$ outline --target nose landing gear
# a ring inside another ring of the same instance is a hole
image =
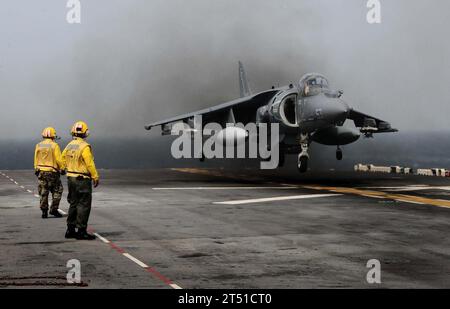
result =
[[[300,154],[298,158],[298,169],[300,173],[304,173],[307,172],[308,166],[308,164],[309,156]]]
[[[302,134],[300,138],[301,148],[302,150],[298,157],[298,161],[297,166],[300,173],[304,173],[307,172],[308,166],[309,157],[308,150],[309,147],[308,136]]]
[[[340,147],[338,145],[336,152],[336,158],[339,162],[340,161],[343,159],[343,153]]]

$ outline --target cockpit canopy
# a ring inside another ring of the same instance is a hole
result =
[[[324,91],[329,89],[329,85],[328,81],[323,75],[319,74],[311,73],[313,74],[308,74],[302,77],[300,81],[299,82],[299,88],[301,92],[302,96],[313,96],[318,94]]]

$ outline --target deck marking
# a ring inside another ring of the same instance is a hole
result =
[[[114,249],[121,254],[125,253],[125,250],[116,245],[112,242],[109,242],[110,247]]]
[[[153,268],[154,267],[149,266],[127,252],[122,248],[118,246],[109,240],[93,230],[94,229],[89,229],[89,231],[94,233],[94,235],[98,237],[103,243],[108,244],[119,253],[144,269],[148,272],[152,274],[167,285],[175,289],[181,289],[181,287],[173,282],[173,281],[164,276]]]
[[[240,180],[245,179],[248,181],[253,181],[260,182],[261,178],[259,177],[255,177],[247,175],[236,175],[238,174],[232,175],[228,175],[226,174],[222,171],[210,169],[194,168],[171,168],[170,170],[183,173],[187,173],[206,176],[212,176],[224,178],[237,180],[242,181]]]
[[[358,187],[358,189],[376,189],[384,191],[400,192],[405,191],[416,191],[435,190],[439,190],[450,191],[450,186],[438,186],[418,185],[412,185],[408,186],[400,186],[394,187],[396,186],[390,187]]]
[[[174,283],[169,279],[164,276],[155,269],[152,267],[148,267],[144,269],[152,274],[168,285],[170,286],[172,286],[170,285]]]
[[[176,284],[173,283],[169,285],[171,286],[171,287],[175,289],[183,289],[181,287]]]
[[[167,285],[174,289],[183,289],[179,285],[175,283],[163,275],[153,268],[144,263],[127,252],[123,249],[99,234],[94,231],[94,235],[100,239],[103,243],[108,244],[114,249],[130,260],[144,269],[163,282]],[[66,215],[67,213],[59,208],[58,210],[61,214]],[[28,193],[33,194],[32,190],[26,190]],[[40,195],[34,194],[35,197],[39,198]],[[89,229],[90,232],[93,232],[93,229]],[[4,175],[4,176],[9,178],[8,176]],[[11,177],[11,181],[15,181],[12,179]]]
[[[362,189],[347,187],[333,187],[314,185],[303,185],[302,188],[324,191],[329,191],[342,194],[350,194],[374,198],[397,200],[403,202],[418,204],[430,205],[443,208],[450,208],[450,200],[438,200],[434,199],[402,194],[392,194],[379,191]],[[230,179],[233,178],[217,171],[195,168],[173,168],[170,170],[181,172],[203,175],[225,177]],[[450,190],[450,187],[446,186],[434,187],[434,188],[444,190]],[[411,189],[415,189],[420,188],[420,184],[416,186],[411,186]],[[430,190],[430,187],[425,188]]]
[[[292,200],[305,199],[320,198],[329,197],[340,196],[343,194],[309,194],[305,195],[285,196],[284,196],[265,198],[254,199],[236,200],[220,202],[213,202],[213,204],[232,205],[250,204],[253,203],[261,203],[275,201],[281,201]]]
[[[421,202],[414,201],[401,199],[396,199],[396,201],[409,203],[423,205],[427,205]]]
[[[94,235],[100,239],[100,240],[106,244],[109,244],[110,242],[109,240],[103,237],[99,234],[98,233],[94,233]]]
[[[361,196],[367,197],[371,198],[384,199],[384,197],[371,195],[361,194]]]
[[[285,190],[296,189],[301,188],[297,186],[287,187],[263,187],[265,186],[257,187],[228,187],[224,186],[226,187],[155,187],[151,189],[156,190],[251,190],[276,189]]]
[[[369,197],[376,198],[382,198],[394,200],[404,202],[418,204],[430,205],[443,208],[450,208],[450,200],[442,200],[422,197],[410,195],[385,193],[385,192],[369,190],[363,190],[355,188],[345,187],[333,187],[314,185],[307,185],[302,188],[325,191],[337,192],[345,194],[350,194]]]
[[[143,268],[145,268],[150,267],[138,259],[134,257],[128,253],[124,252],[126,253],[123,253],[123,255]]]

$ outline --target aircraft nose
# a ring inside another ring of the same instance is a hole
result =
[[[349,106],[343,101],[339,99],[333,99],[328,102],[328,105],[325,112],[325,116],[327,120],[334,123],[343,121],[347,118],[349,111]]]

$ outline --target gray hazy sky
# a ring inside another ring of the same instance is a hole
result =
[[[0,0],[0,138],[37,138],[44,126],[54,125],[61,135],[67,135],[72,123],[79,119],[87,121],[96,137],[157,135],[143,130],[144,123],[217,104],[238,96],[237,61],[243,60],[253,90],[264,90],[272,85],[295,82],[308,71],[320,72],[328,76],[333,87],[345,90],[344,97],[349,104],[362,111],[384,118],[402,130],[449,130],[450,100],[450,41],[447,36],[450,25],[450,0],[382,0],[382,25],[369,25],[366,21],[366,0],[274,0],[82,0],[82,25],[66,24],[66,0]]]

